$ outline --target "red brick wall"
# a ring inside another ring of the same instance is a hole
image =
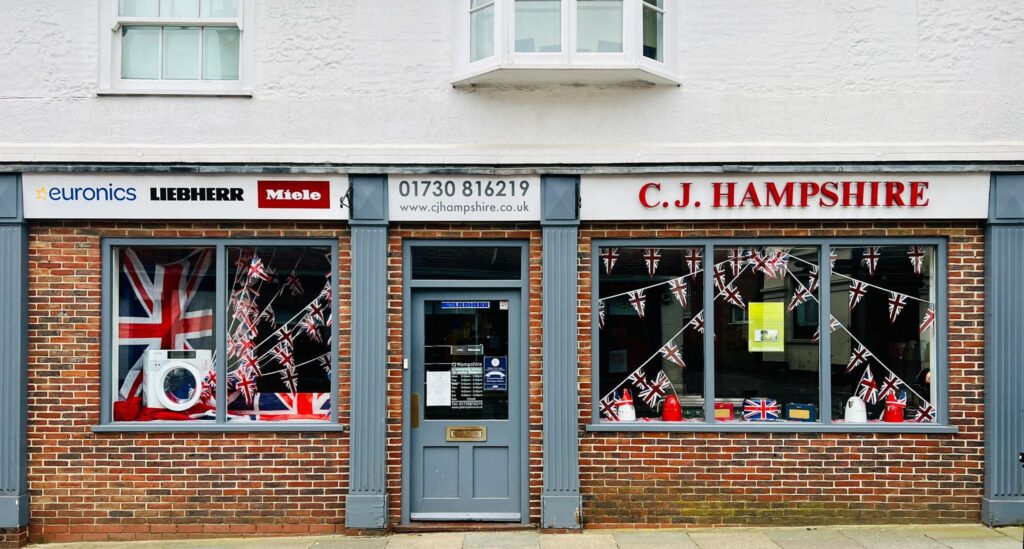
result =
[[[403,240],[408,239],[485,239],[529,241],[529,298],[528,303],[529,325],[529,392],[531,404],[529,411],[529,472],[530,522],[540,523],[540,496],[542,488],[542,427],[541,404],[542,399],[541,310],[541,232],[536,225],[513,225],[507,226],[431,224],[421,225],[401,224],[390,227],[388,251],[388,332],[387,479],[391,524],[398,524],[401,518],[402,384],[402,361],[404,357],[402,343],[403,319]]]
[[[968,223],[780,223],[602,224],[582,225],[579,249],[580,309],[579,313],[581,477],[585,524],[589,527],[619,527],[705,525],[766,525],[925,521],[979,521],[983,475],[983,277],[984,255],[982,226]],[[949,355],[949,418],[961,430],[954,435],[844,434],[619,433],[586,432],[583,427],[591,421],[591,240],[600,238],[703,237],[734,237],[798,237],[939,236],[948,238]]]
[[[101,237],[312,237],[338,239],[340,262],[338,307],[341,422],[348,424],[350,333],[350,251],[348,227],[314,223],[80,223],[45,222],[30,226],[29,263],[29,445],[30,533],[33,541],[122,540],[222,536],[333,533],[343,530],[348,467],[348,436],[340,433],[142,434],[101,434],[90,431],[100,420],[100,371]]]
[[[13,548],[22,547],[28,543],[28,527],[21,527],[19,528],[0,528],[0,549]]]

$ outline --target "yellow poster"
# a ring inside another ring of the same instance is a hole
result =
[[[784,304],[780,302],[750,302],[749,306],[748,347],[749,352],[784,352]]]

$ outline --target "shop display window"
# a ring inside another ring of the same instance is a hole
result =
[[[114,422],[186,422],[233,423],[256,422],[326,422],[337,416],[332,408],[336,374],[335,345],[335,250],[330,244],[319,245],[263,243],[236,245],[232,242],[209,245],[200,242],[193,246],[113,245],[109,247],[108,285],[109,349],[110,416]],[[218,288],[218,276],[225,282]]]
[[[943,246],[933,238],[931,242],[865,245],[859,243],[827,245],[811,241],[689,242],[595,243],[595,416],[600,424],[699,423],[726,428],[754,425],[805,430],[809,424],[839,429],[885,428],[889,424],[940,424],[939,385],[943,379],[935,333],[939,308],[937,259]],[[827,341],[821,338],[824,317],[830,319]],[[713,307],[704,306],[709,294]]]

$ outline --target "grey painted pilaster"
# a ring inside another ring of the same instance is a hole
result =
[[[1021,411],[1020,398],[1024,391],[1024,321],[1024,284],[1019,276],[1024,269],[1024,175],[994,175],[992,183],[989,222],[986,233],[985,338],[985,487],[982,508],[982,521],[991,526],[1024,523],[1024,470],[1018,460],[1019,453],[1024,452],[1024,415]]]
[[[350,469],[349,492],[346,503],[346,527],[379,530],[387,527],[386,460],[385,448],[386,384],[387,211],[386,176],[354,176],[350,177],[352,202],[350,223],[352,247],[351,305],[352,321]]]
[[[0,343],[0,435],[0,529],[28,525],[29,499],[27,485],[27,334],[28,317],[27,298],[27,228],[22,215],[21,183],[19,174],[0,175]]]
[[[543,373],[543,484],[541,516],[542,526],[548,528],[580,528],[582,516],[579,477],[577,333],[578,178],[567,176],[549,176],[542,179],[542,211],[543,251],[542,255]]]

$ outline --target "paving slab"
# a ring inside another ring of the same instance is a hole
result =
[[[947,549],[948,546],[926,536],[927,529],[884,526],[882,527],[849,527],[837,529],[844,535],[868,549]]]
[[[636,532],[621,532],[612,534],[620,549],[697,549],[697,545],[685,531],[660,531],[654,532],[644,531]]]
[[[690,537],[700,548],[715,549],[777,549],[781,547],[766,535],[760,532],[746,530],[748,531],[729,531],[715,532],[705,531],[688,533]]]
[[[593,534],[582,533],[578,534],[539,534],[540,547],[543,549],[617,549],[617,545],[612,534]]]
[[[993,529],[1000,534],[1017,540],[1022,540],[1024,537],[1024,527],[1016,526],[1011,526],[1007,527],[1001,527]]]
[[[783,549],[800,548],[855,549],[863,549],[864,546],[833,528],[818,527],[802,528],[767,528],[763,533]]]
[[[390,536],[387,545],[387,549],[445,549],[460,548],[463,546],[465,535],[464,533],[431,533],[427,534],[398,534]]]
[[[336,536],[328,538],[321,538],[310,546],[310,549],[383,549],[388,545],[389,538],[384,536],[376,537],[351,537]]]
[[[493,533],[466,533],[463,545],[463,549],[519,548],[524,547],[536,548],[540,546],[539,535],[537,532],[497,532]]]
[[[990,536],[974,538],[965,537],[952,539],[942,540],[945,545],[953,549],[1021,549],[1021,541],[998,535],[994,537]]]
[[[1002,537],[1000,533],[983,525],[975,524],[958,524],[956,525],[940,525],[918,526],[906,528],[907,531],[919,531],[932,538],[941,541],[948,539],[973,538],[996,537]]]

